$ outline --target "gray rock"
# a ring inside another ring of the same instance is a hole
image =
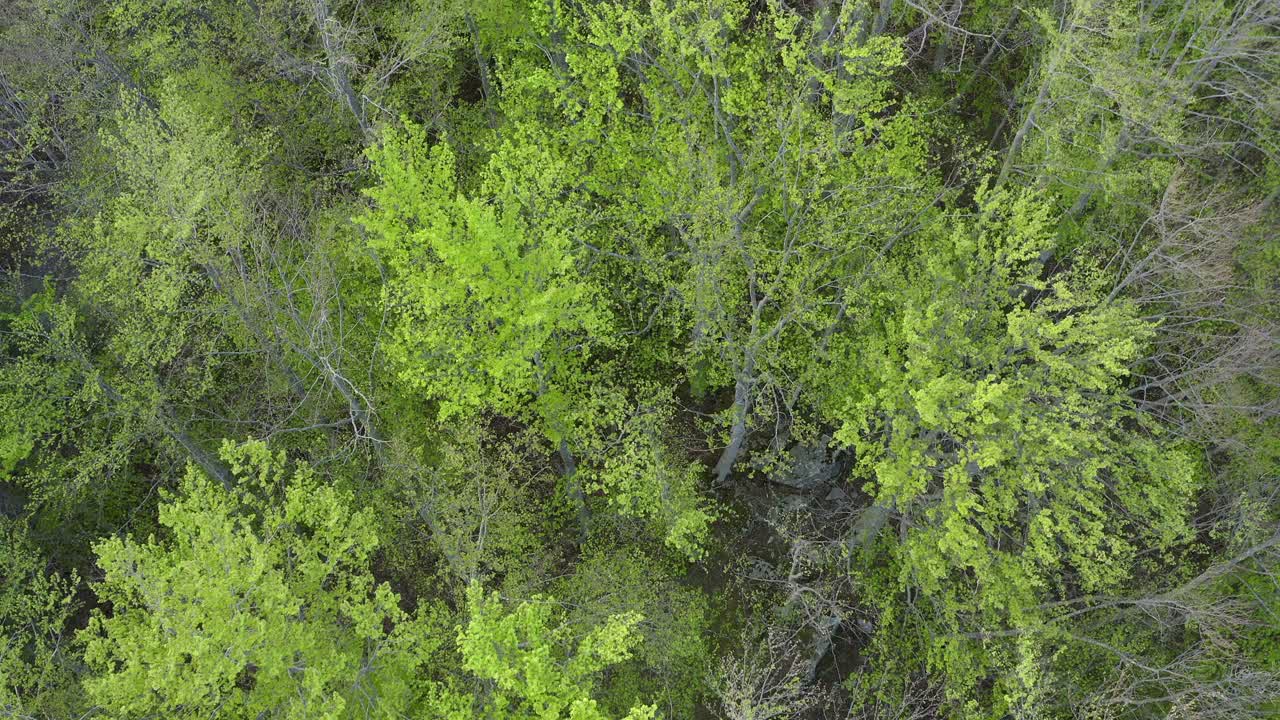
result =
[[[781,509],[783,513],[799,513],[809,509],[812,504],[812,498],[806,495],[786,495],[781,500]]]
[[[769,478],[771,482],[802,491],[812,490],[820,485],[833,481],[841,474],[841,463],[835,460],[829,460],[827,450],[831,438],[823,436],[815,447],[796,446],[787,451],[789,468]]]
[[[804,673],[804,684],[808,685],[813,683],[816,678],[818,668],[823,658],[827,655],[831,648],[833,638],[842,621],[838,615],[832,614],[820,618],[813,627],[812,650],[805,664]]]
[[[25,508],[27,501],[26,495],[15,486],[11,486],[7,483],[0,483],[0,515],[15,518],[21,516]]]

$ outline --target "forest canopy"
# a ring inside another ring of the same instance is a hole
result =
[[[24,719],[825,720],[1280,720],[1280,3],[1262,0],[7,0],[0,20],[0,716]]]

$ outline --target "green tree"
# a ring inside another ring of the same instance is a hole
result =
[[[258,441],[241,445],[225,444],[221,453],[238,481],[230,490],[194,469],[189,470],[179,492],[160,505],[160,523],[167,529],[163,538],[110,538],[95,546],[104,576],[94,589],[102,602],[111,604],[111,614],[96,612],[83,636],[86,661],[93,672],[84,685],[92,700],[113,717],[204,717],[209,716],[327,718],[361,717],[372,711],[384,716],[405,713],[413,698],[414,674],[426,648],[388,585],[374,582],[368,567],[378,539],[371,512],[352,509],[352,495],[324,482],[304,463],[293,467]]]
[[[753,426],[789,426],[814,357],[823,353],[828,332],[843,316],[841,288],[855,276],[861,262],[895,239],[936,197],[937,189],[925,169],[928,129],[911,113],[886,112],[895,101],[890,77],[904,62],[901,45],[885,37],[864,42],[851,25],[837,25],[817,48],[812,20],[779,4],[751,10],[746,3],[727,1],[577,8],[554,5],[534,15],[526,43],[513,43],[502,74],[503,142],[491,161],[516,188],[530,188],[530,204],[568,222],[579,257],[600,286],[614,289],[611,309],[629,357],[651,357],[666,349],[662,370],[682,376],[699,396],[731,387],[732,400],[718,412],[716,478],[722,484],[742,456]],[[897,203],[882,203],[884,182],[894,185]]]
[[[607,720],[595,700],[590,697],[596,675],[603,669],[628,658],[638,639],[632,631],[641,618],[636,613],[615,614],[580,638],[567,658],[559,649],[567,640],[565,625],[555,626],[555,601],[541,596],[528,600],[507,611],[497,593],[487,594],[477,582],[467,589],[468,623],[459,631],[458,642],[465,670],[474,677],[492,683],[493,691],[469,693],[446,689],[436,699],[438,715],[449,720],[469,720],[474,717],[497,718],[504,720]],[[656,715],[653,706],[636,705],[623,720],[652,720]]]
[[[370,155],[381,183],[366,191],[378,208],[358,219],[371,232],[370,244],[391,273],[387,302],[399,310],[398,331],[391,352],[400,365],[401,382],[438,401],[442,418],[483,409],[519,416],[525,402],[534,401],[554,440],[563,433],[556,399],[593,344],[608,341],[608,317],[597,307],[596,292],[577,276],[572,248],[562,230],[530,226],[508,188],[487,184],[482,198],[469,198],[458,189],[455,156],[446,142],[428,146],[425,129],[410,124],[402,131],[391,131]]]
[[[82,694],[74,670],[75,655],[66,636],[68,622],[76,609],[75,590],[78,580],[75,576],[64,577],[52,571],[48,561],[30,539],[25,522],[0,515],[0,666],[0,712],[12,718],[71,717],[83,712]]]
[[[685,584],[687,563],[616,543],[617,550],[594,550],[577,563],[572,574],[557,583],[555,593],[565,607],[565,620],[575,636],[583,636],[616,616],[640,615],[642,619],[632,629],[639,642],[628,659],[608,669],[608,683],[601,686],[600,703],[619,717],[639,701],[655,705],[661,718],[693,717],[708,691],[708,670],[714,663],[716,626],[712,623],[716,597]]]
[[[995,652],[987,641],[1019,634],[1044,622],[1053,601],[1120,588],[1138,562],[1155,566],[1175,559],[1168,551],[1189,538],[1188,510],[1201,476],[1191,448],[1159,438],[1159,431],[1136,412],[1123,382],[1151,332],[1126,303],[1106,301],[1085,257],[1072,270],[1045,281],[1043,259],[1053,247],[1049,210],[1034,194],[979,193],[976,216],[951,215],[930,231],[933,239],[889,259],[851,303],[860,308],[859,316],[839,342],[841,362],[834,366],[831,412],[840,425],[836,438],[856,453],[858,475],[877,505],[866,512],[878,525],[860,528],[856,543],[866,543],[891,514],[898,521],[898,533],[881,535],[881,546],[894,561],[884,592],[917,591],[929,607],[921,619],[936,637],[926,644],[930,667],[943,672],[958,699],[998,664],[1012,672],[1019,651]],[[880,599],[885,624],[911,621],[895,598]],[[1012,675],[1007,700],[1029,679]]]

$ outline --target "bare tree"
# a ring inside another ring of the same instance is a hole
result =
[[[1124,297],[1140,303],[1148,320],[1156,325],[1156,336],[1131,392],[1140,407],[1188,437],[1199,441],[1231,442],[1227,424],[1238,416],[1260,420],[1280,413],[1280,319],[1276,316],[1274,290],[1252,284],[1236,270],[1238,249],[1264,230],[1265,215],[1262,201],[1208,191],[1180,175],[1174,175],[1147,226],[1155,230],[1144,254],[1135,252],[1145,232],[1111,260],[1120,277],[1110,293],[1109,302]]]
[[[797,653],[801,652],[790,633],[770,628],[760,634],[748,634],[743,640],[743,648],[740,654],[726,658],[721,667],[717,692],[722,713],[726,720],[785,720],[796,717],[820,704],[823,698],[822,691],[805,682],[803,662],[797,662]]]

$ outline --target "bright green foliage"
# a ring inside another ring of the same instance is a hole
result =
[[[3,342],[0,349],[0,479],[16,484],[28,494],[31,501],[64,508],[81,499],[99,478],[117,471],[126,464],[132,446],[153,431],[128,413],[112,414],[111,409],[123,410],[109,395],[104,379],[90,364],[91,351],[85,335],[84,321],[69,302],[57,299],[53,287],[47,287],[26,300],[17,312],[0,316]]]
[[[528,35],[499,54],[502,118],[478,185],[505,213],[517,201],[525,227],[538,226],[536,249],[556,238],[561,259],[575,262],[570,278],[591,301],[561,316],[575,330],[558,346],[572,348],[580,365],[567,365],[538,340],[516,355],[525,386],[532,366],[545,370],[538,407],[556,437],[557,407],[589,409],[580,370],[556,378],[557,367],[580,367],[609,350],[666,376],[686,377],[697,393],[733,386],[733,400],[718,418],[732,448],[722,465],[729,469],[751,426],[770,420],[760,399],[798,393],[841,310],[832,298],[855,264],[891,238],[901,221],[932,203],[937,189],[924,172],[927,133],[904,116],[882,116],[893,101],[890,74],[903,63],[902,47],[886,37],[861,46],[850,32],[822,52],[810,45],[811,22],[778,6],[762,11],[751,29],[745,3],[591,7],[534,6]],[[506,362],[508,344],[461,366],[447,390],[455,395],[475,385],[476,370]],[[415,366],[440,374],[434,351],[410,344]],[[449,275],[430,285],[433,297],[475,284]],[[890,176],[904,202],[891,205],[880,202],[882,178]],[[527,311],[489,303],[505,327]],[[444,335],[428,345],[465,348],[474,332],[464,342]],[[563,57],[542,52],[543,37],[564,45]],[[374,162],[388,187],[389,163],[381,153]],[[595,441],[568,433],[574,452]],[[608,288],[608,312],[579,321],[604,303],[604,292]],[[424,203],[402,190],[401,209]],[[422,181],[396,183],[430,196]],[[460,359],[447,348],[442,359],[447,369]],[[410,318],[413,334],[425,333],[422,318]],[[430,172],[396,170],[418,178]]]
[[[402,132],[392,132],[370,155],[382,183],[367,191],[378,207],[359,220],[370,231],[370,245],[391,273],[385,303],[399,312],[396,339],[390,350],[405,383],[439,401],[441,418],[486,408],[515,415],[522,404],[535,398],[553,433],[559,420],[556,394],[577,365],[589,356],[584,344],[608,340],[607,319],[595,306],[595,292],[577,277],[572,249],[563,232],[530,226],[510,189],[494,177],[483,186],[481,199],[468,198],[456,186],[454,154],[444,142],[429,148],[424,129],[410,125]]]
[[[167,87],[158,113],[144,107],[121,111],[115,133],[104,133],[103,141],[122,187],[99,216],[67,239],[79,255],[84,271],[76,290],[115,322],[109,355],[125,370],[162,376],[168,383],[179,383],[198,393],[208,386],[215,366],[209,362],[190,367],[184,360],[192,354],[208,356],[218,336],[219,315],[209,304],[216,303],[210,276],[216,261],[241,242],[251,221],[246,197],[254,191],[257,179],[251,154],[262,150],[249,140],[244,148],[236,145],[223,121],[187,99],[184,91]]]
[[[166,538],[108,539],[95,546],[104,575],[95,592],[114,609],[110,615],[96,614],[84,634],[85,658],[95,673],[84,682],[90,697],[113,717],[206,717],[211,713],[235,717],[337,718],[399,715],[411,700],[412,674],[420,659],[418,642],[394,592],[371,579],[368,563],[378,541],[369,511],[352,511],[350,495],[324,482],[305,464],[290,469],[284,457],[256,441],[241,445],[225,444],[221,454],[237,476],[237,487],[229,491],[192,468],[183,480],[181,494],[170,497],[159,509]]]
[[[0,3],[0,488],[0,715],[28,718],[436,718],[451,720],[934,718],[967,720],[1270,720],[1280,702],[1277,638],[1280,339],[1280,5],[1272,0],[608,0],[7,0]]]
[[[664,369],[684,374],[696,390],[734,387],[734,398],[719,418],[729,437],[726,471],[752,424],[769,420],[763,403],[804,384],[827,327],[841,315],[833,296],[857,262],[888,240],[901,221],[932,201],[936,189],[922,171],[926,158],[923,129],[903,116],[882,114],[893,103],[890,75],[903,61],[901,45],[884,37],[860,46],[852,33],[840,35],[820,51],[810,45],[811,22],[779,6],[751,15],[744,2],[674,3],[641,7],[609,6],[579,10],[553,6],[535,17],[535,32],[564,39],[563,64],[532,49],[505,59],[502,143],[493,160],[516,187],[537,187],[538,209],[547,208],[572,230],[601,285],[614,288],[615,318],[631,317],[639,334],[670,335],[678,350]],[[881,204],[881,182],[895,182],[900,204]]]
[[[468,624],[459,631],[458,642],[465,670],[480,679],[492,682],[495,689],[489,697],[477,696],[470,704],[455,692],[445,692],[437,702],[443,708],[451,708],[440,715],[451,720],[469,720],[475,716],[500,720],[606,720],[597,703],[590,695],[595,676],[604,669],[628,658],[637,641],[632,629],[642,619],[636,613],[614,615],[579,639],[570,657],[563,657],[557,648],[566,642],[565,627],[552,625],[557,611],[553,600],[543,597],[532,598],[507,611],[497,593],[488,594],[475,582],[467,590]],[[652,720],[655,709],[651,706],[636,705],[623,720]]]
[[[0,315],[4,330],[3,363],[0,367],[0,415],[3,419],[3,433],[0,437],[0,479],[14,479],[18,465],[31,456],[38,446],[51,445],[51,435],[66,423],[56,399],[73,395],[78,378],[77,367],[51,361],[56,357],[58,346],[75,343],[74,312],[63,304],[57,303],[50,288],[29,298],[18,312]]]
[[[0,516],[0,712],[7,717],[70,717],[82,711],[80,693],[66,650],[68,643],[63,634],[68,620],[75,610],[74,591],[78,579],[61,577],[50,571],[48,564],[29,540],[25,523]]]
[[[931,601],[931,621],[952,632],[1034,627],[1043,620],[1036,607],[1042,599],[1076,591],[1095,593],[1116,589],[1140,550],[1157,553],[1188,537],[1187,505],[1197,483],[1197,465],[1184,447],[1128,431],[1137,418],[1122,382],[1150,332],[1123,303],[1100,304],[1083,257],[1071,274],[1044,282],[1042,254],[1053,249],[1046,207],[1032,195],[980,194],[977,217],[954,217],[934,230],[936,241],[893,258],[854,300],[863,318],[842,345],[847,362],[838,365],[835,414],[842,424],[836,440],[853,447],[867,489],[879,503],[904,515],[907,529],[893,548],[900,588],[915,588]],[[964,643],[954,638],[938,640],[932,662],[963,687]]]
[[[634,407],[622,389],[579,390],[594,352],[617,344],[601,294],[577,269],[574,243],[563,229],[577,227],[570,221],[551,223],[549,176],[514,183],[515,159],[496,155],[480,191],[494,196],[494,204],[466,198],[456,186],[454,154],[444,142],[428,149],[425,131],[413,125],[388,135],[372,156],[382,184],[368,191],[378,208],[360,219],[371,234],[370,245],[389,269],[392,279],[383,302],[397,313],[398,330],[389,352],[405,385],[439,401],[442,420],[484,410],[535,421],[549,441],[582,455],[586,491],[601,491],[618,512],[650,519],[675,551],[696,557],[711,518],[699,493],[695,466],[672,457],[659,425],[670,416],[670,403],[649,387],[639,390],[641,408]],[[526,158],[522,172],[543,166],[537,158]]]
[[[581,439],[582,464],[578,471],[583,475],[587,492],[601,492],[611,507],[624,516],[642,518],[654,525],[667,546],[681,555],[696,560],[703,556],[714,514],[699,489],[702,470],[699,464],[681,460],[671,446],[669,426],[675,415],[670,394],[654,390],[639,403],[632,404],[619,392],[601,384],[596,385],[574,427],[574,436]]]

